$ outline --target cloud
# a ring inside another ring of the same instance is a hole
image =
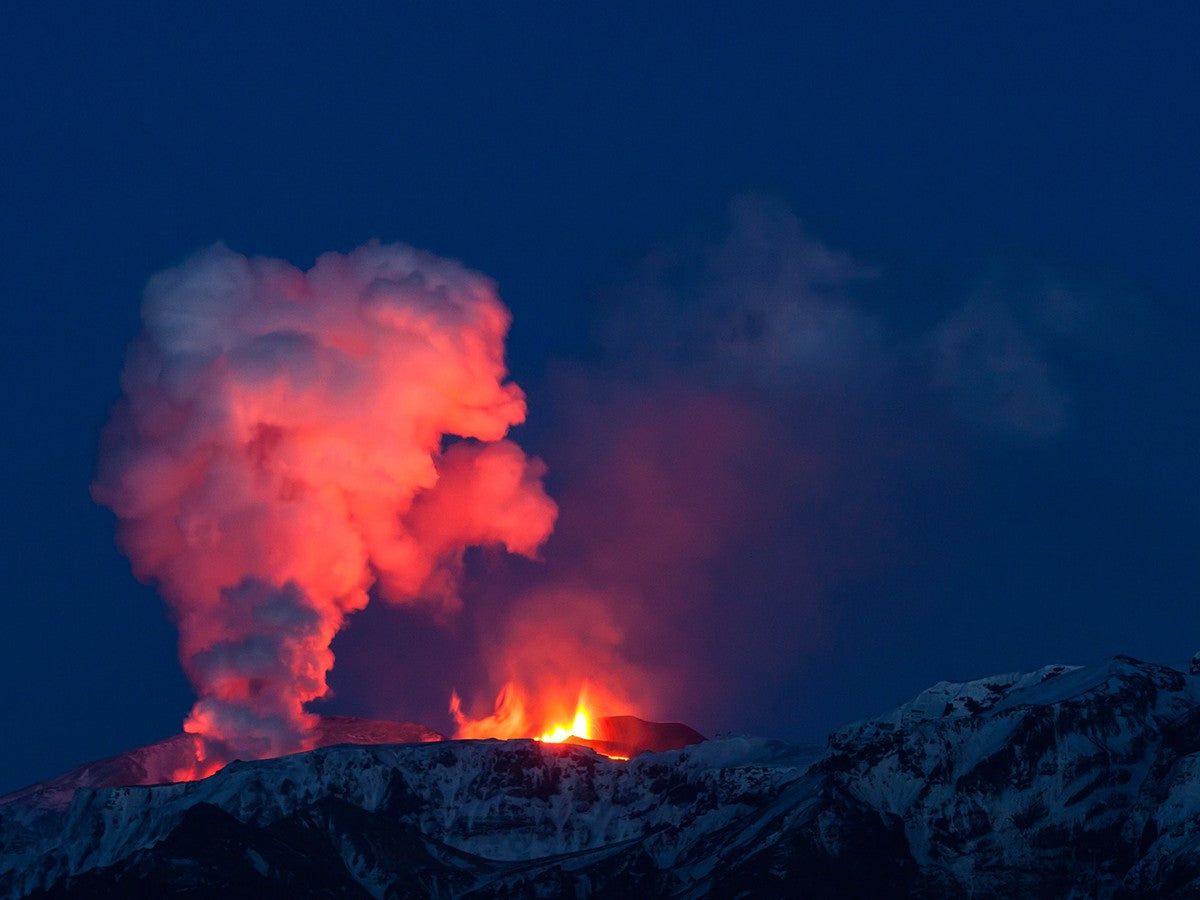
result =
[[[733,204],[726,228],[716,239],[695,235],[653,249],[631,277],[600,291],[595,298],[597,352],[589,363],[557,366],[553,418],[559,426],[544,450],[554,469],[562,516],[541,568],[506,593],[479,634],[497,704],[489,714],[478,694],[456,702],[455,713],[462,736],[535,726],[547,717],[546,702],[583,693],[603,698],[609,711],[687,718],[702,725],[730,708],[747,682],[794,663],[798,647],[811,646],[826,625],[816,601],[828,562],[810,566],[812,549],[799,540],[781,561],[779,541],[794,533],[796,508],[825,503],[846,453],[836,416],[821,408],[828,396],[858,392],[866,370],[876,371],[883,353],[879,322],[854,304],[851,288],[874,271],[808,237],[797,219],[778,203],[745,197]]]
[[[1119,322],[1133,320],[1129,304],[1040,270],[972,276],[961,289],[940,275],[905,281],[813,238],[785,205],[759,196],[736,199],[718,226],[653,246],[626,276],[596,290],[593,300],[595,351],[588,360],[552,366],[555,432],[546,444],[563,513],[557,533],[545,550],[546,565],[508,593],[479,634],[493,685],[517,685],[504,695],[506,716],[531,715],[531,698],[552,694],[559,682],[599,681],[640,712],[682,717],[701,727],[777,703],[763,685],[796,683],[811,658],[826,653],[838,630],[861,631],[856,619],[898,623],[921,612],[896,598],[911,568],[951,579],[945,568],[961,564],[962,522],[986,517],[1015,472],[1027,472],[1032,445],[1054,452],[1098,424],[1097,406],[1121,388],[1102,373],[1132,343]],[[575,668],[565,673],[536,663],[531,648],[571,647]],[[1093,447],[1112,443],[1111,437],[1092,435]]]
[[[882,336],[879,322],[855,304],[850,291],[856,284],[874,279],[878,272],[812,239],[785,205],[768,198],[744,195],[731,203],[727,228],[718,240],[694,235],[650,252],[631,280],[601,292],[598,339],[610,357],[645,367],[670,367],[724,388],[744,382],[761,387],[793,387],[802,382],[854,377],[865,368],[874,366]]]
[[[935,382],[952,390],[956,407],[962,414],[984,426],[1032,438],[1048,438],[1059,434],[1067,424],[1070,400],[1068,393],[1060,384],[1040,345],[1045,337],[1045,328],[1040,334],[1016,322],[1011,307],[998,300],[976,299],[965,304],[937,326],[932,338],[935,357]]]
[[[532,556],[553,527],[557,509],[542,488],[543,465],[504,437],[525,415],[524,394],[507,379],[503,355],[509,316],[488,279],[451,262],[398,245],[370,243],[348,254],[325,253],[307,273],[281,260],[243,257],[219,245],[150,280],[143,309],[143,332],[131,347],[122,380],[124,395],[106,429],[93,495],[119,517],[119,539],[140,578],[157,584],[179,623],[181,659],[200,697],[185,727],[199,738],[197,775],[235,755],[259,757],[307,747],[313,718],[303,704],[326,695],[332,640],[348,616],[367,605],[369,587],[390,603],[429,603],[444,611],[456,610],[464,549],[471,545],[494,545]]]

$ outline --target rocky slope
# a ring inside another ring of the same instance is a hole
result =
[[[1200,677],[1126,657],[1083,668],[1059,666],[961,684],[939,683],[888,715],[841,729],[817,752],[759,739],[727,738],[618,763],[581,746],[489,741],[329,747],[275,760],[234,764],[203,782],[154,786],[79,787],[65,806],[47,802],[51,795],[29,790],[0,805],[0,892],[15,896],[156,896],[169,892],[195,896],[860,896],[1194,896],[1200,893]]]

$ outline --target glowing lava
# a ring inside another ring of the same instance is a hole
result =
[[[591,738],[591,729],[589,717],[586,710],[582,706],[578,706],[575,717],[569,728],[561,725],[555,726],[550,732],[542,734],[537,740],[548,743],[561,743],[572,737],[587,739]]]
[[[612,759],[625,760],[630,758],[628,748],[613,741],[607,731],[608,714],[628,715],[629,704],[606,690],[584,685],[573,694],[576,699],[573,719],[566,718],[571,706],[560,700],[568,692],[558,689],[526,692],[516,682],[507,682],[497,696],[493,714],[480,718],[473,718],[464,711],[458,693],[451,693],[450,711],[457,724],[456,737],[460,739],[531,739],[548,744],[570,743],[587,746],[596,752]],[[596,707],[605,710],[606,716],[594,716],[593,711]]]
[[[547,743],[563,743],[569,741],[573,743],[585,743],[596,752],[613,760],[626,761],[631,757],[624,755],[610,754],[601,749],[592,742],[593,736],[591,724],[591,718],[587,710],[581,703],[577,706],[575,716],[570,725],[556,725],[549,731],[534,739],[540,742]]]

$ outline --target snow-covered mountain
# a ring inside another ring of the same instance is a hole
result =
[[[0,809],[10,802],[18,801],[40,808],[65,808],[77,788],[166,784],[172,782],[174,773],[189,766],[195,759],[194,737],[182,732],[164,740],[128,751],[113,757],[86,764],[45,782],[38,783],[0,798]],[[315,731],[315,746],[319,748],[340,744],[374,745],[379,744],[420,743],[446,740],[440,733],[417,724],[341,716],[321,716]]]
[[[887,715],[845,728],[813,751],[759,738],[724,738],[619,762],[584,747],[521,741],[472,741],[332,746],[274,760],[234,764],[201,783],[77,788],[64,806],[60,794],[31,788],[0,803],[0,893],[39,896],[513,896],[1194,896],[1200,893],[1200,677],[1167,667],[1119,657],[1093,667],[1056,666],[962,684],[939,683]]]

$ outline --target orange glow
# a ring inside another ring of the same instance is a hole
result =
[[[569,711],[572,707],[549,689],[532,696],[510,681],[501,690],[496,699],[493,714],[478,719],[472,718],[463,711],[461,701],[456,693],[451,696],[450,710],[458,725],[455,737],[473,739],[505,739],[528,738],[547,744],[578,743],[582,744],[611,759],[628,760],[629,756],[609,754],[598,748],[594,742],[604,744],[603,728],[596,728],[599,709],[606,715],[621,715],[633,712],[628,704],[611,695],[583,684],[577,690],[573,716]]]
[[[584,707],[580,704],[577,708],[574,719],[569,728],[559,725],[554,726],[550,731],[541,735],[537,740],[548,743],[561,743],[572,737],[587,739],[592,737],[589,717]]]

